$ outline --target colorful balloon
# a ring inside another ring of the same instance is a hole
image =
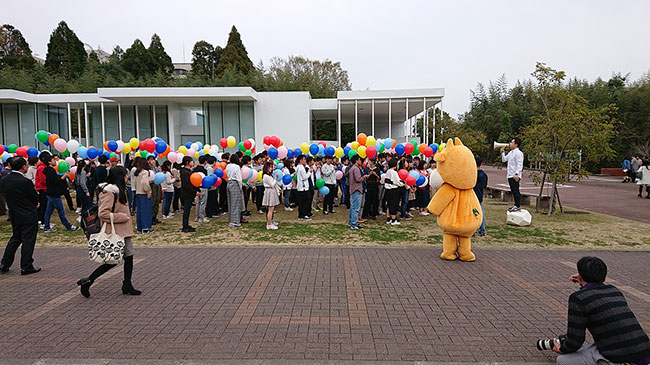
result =
[[[193,186],[198,187],[201,185],[202,181],[202,177],[200,173],[196,172],[195,172],[190,175],[190,181]]]
[[[39,142],[44,143],[48,141],[49,133],[43,130],[39,130],[36,134],[35,137]]]
[[[134,137],[130,139],[129,143],[131,147],[132,150],[135,150],[139,148],[140,143],[138,139]]]
[[[358,134],[356,141],[361,145],[365,145],[367,141],[367,136],[365,133],[362,133]],[[354,149],[356,149],[355,147]]]
[[[227,146],[230,148],[234,148],[236,144],[236,140],[234,136],[229,136],[227,139]]]
[[[73,139],[67,142],[67,149],[70,153],[74,153],[77,152],[80,146],[79,142]]]

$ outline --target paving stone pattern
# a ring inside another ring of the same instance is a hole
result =
[[[92,359],[241,360],[251,359],[370,360],[457,362],[497,361],[508,362],[554,362],[554,353],[537,351],[533,341],[565,332],[567,296],[577,288],[567,281],[580,257],[589,254],[603,258],[609,267],[609,280],[621,289],[647,332],[650,328],[650,252],[497,250],[475,250],[479,259],[473,263],[440,261],[438,249],[416,248],[348,248],[236,247],[230,248],[136,248],[134,285],[144,291],[141,297],[123,296],[120,291],[122,272],[118,266],[92,285],[90,300],[80,296],[75,281],[95,269],[82,248],[36,248],[36,264],[43,268],[42,273],[21,277],[16,267],[0,278],[0,359],[78,358]]]

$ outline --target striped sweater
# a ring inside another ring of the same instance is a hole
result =
[[[598,351],[606,358],[612,362],[619,363],[629,362],[636,363],[650,356],[650,340],[641,327],[635,316],[629,308],[623,295],[615,286],[599,283],[589,285],[572,294],[569,298],[567,339],[560,349],[562,353],[570,353],[579,350],[585,339],[585,329],[589,330],[593,337]]]

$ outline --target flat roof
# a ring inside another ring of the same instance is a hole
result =
[[[379,90],[340,91],[336,93],[339,100],[368,99],[386,99],[390,98],[394,99],[399,98],[421,98],[425,97],[434,99],[435,98],[441,99],[444,95],[444,88],[428,88],[424,89],[401,89]]]
[[[196,102],[224,100],[257,101],[257,91],[250,87],[157,87],[153,88],[133,87],[123,87],[121,88],[98,88],[98,95],[103,98],[123,102],[154,102],[159,101],[163,102],[167,101],[174,102]]]

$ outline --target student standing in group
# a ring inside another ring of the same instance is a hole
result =
[[[173,214],[170,210],[171,205],[174,195],[174,187],[175,179],[171,173],[171,162],[168,160],[162,163],[161,170],[165,176],[165,180],[161,184],[161,188],[163,196],[163,210],[162,208],[163,219],[168,219],[173,218]]]
[[[313,156],[308,156],[306,159],[307,164],[306,169],[309,175],[308,185],[309,183],[308,198],[308,209],[309,211],[308,216],[311,217],[313,216],[313,209],[314,211],[313,203],[316,187],[315,182],[315,178],[316,170],[314,166],[314,160]]]
[[[217,198],[218,192],[217,187],[211,186],[208,190],[206,208],[206,218],[217,218]],[[209,155],[207,157],[206,171],[207,169],[208,176],[214,174],[215,169],[216,157]]]
[[[298,220],[311,220],[310,215],[311,204],[309,198],[309,192],[310,182],[309,184],[310,175],[307,171],[306,166],[306,156],[301,154],[297,157],[296,161],[297,165],[296,169],[297,179],[296,178],[297,187],[296,198],[298,206]]]
[[[196,196],[200,193],[197,187],[192,184],[190,179],[194,165],[194,161],[192,157],[188,156],[184,156],[181,163],[183,167],[180,169],[181,185],[181,192],[183,207],[182,232],[187,233],[196,232],[195,228],[189,225],[189,218],[193,202]]]
[[[171,173],[175,180],[173,184],[174,190],[174,196],[172,204],[173,213],[180,213],[181,211],[180,209],[183,207],[181,189],[181,180],[180,171],[182,167],[180,163],[177,162],[172,165]],[[180,206],[178,205],[180,200]]]
[[[430,189],[428,181],[423,187],[418,186],[416,192],[416,203],[419,210],[419,214],[423,216],[428,216],[430,214],[427,209],[428,204],[430,200]],[[422,175],[429,179],[428,165],[425,160],[420,160],[418,167],[418,172]]]
[[[259,214],[264,213],[262,201],[263,201],[265,187],[262,181],[260,180],[253,183],[253,191],[255,195],[255,200],[256,208]],[[258,174],[263,174],[263,168],[265,157],[262,153],[256,155],[253,162],[252,168],[257,171]]]
[[[152,211],[151,215],[152,217],[152,225],[162,223],[157,218],[159,212],[160,198],[160,186],[152,182],[154,178],[156,173],[159,172],[158,163],[154,156],[149,156],[147,159],[150,168],[149,171],[150,179]]]
[[[152,195],[149,170],[150,166],[144,158],[142,158],[137,161],[136,171],[134,172],[136,193],[136,228],[139,233],[149,233],[154,231],[151,229],[152,223],[152,205],[151,201]]]
[[[34,156],[27,158],[28,165],[28,169],[26,173],[25,172],[25,177],[29,179],[34,185],[36,184],[35,179],[36,174],[37,170],[37,165],[39,161],[38,157]]]
[[[368,173],[366,181],[366,195],[363,210],[362,218],[368,218],[373,220],[377,219],[379,204],[379,182],[381,174],[381,170],[380,167],[375,165],[374,161],[368,159]]]
[[[404,184],[399,177],[397,170],[397,161],[395,158],[391,158],[388,162],[388,170],[384,176],[385,194],[387,205],[386,215],[387,219],[386,224],[399,225],[401,224],[397,219],[397,213],[399,209],[400,193],[399,188],[403,186]]]
[[[361,170],[362,162],[361,158],[357,155],[355,155],[350,159],[351,165],[350,170],[348,174],[349,178],[350,199],[349,224],[351,229],[361,229],[364,228],[358,225],[358,217],[361,204],[363,184],[367,175],[364,175]]]
[[[53,212],[56,209],[62,224],[70,231],[75,231],[80,228],[70,224],[66,217],[65,211],[61,197],[63,194],[64,185],[67,190],[67,183],[64,182],[69,176],[69,171],[59,177],[54,168],[56,164],[55,160],[48,154],[45,158],[49,166],[43,170],[46,178],[47,194],[47,199],[48,199],[46,211],[44,217],[44,232],[54,232],[57,230],[50,226],[50,219]]]
[[[477,170],[477,181],[475,187],[473,188],[481,206],[482,214],[482,223],[478,230],[478,236],[485,236],[486,225],[485,224],[485,214],[482,206],[484,189],[487,187],[488,181],[488,176],[481,168],[482,163],[482,159],[476,154],[475,159]]]
[[[321,171],[322,177],[325,183],[325,186],[329,189],[329,193],[325,196],[323,206],[323,214],[328,215],[326,214],[335,213],[333,209],[334,202],[334,198],[336,194],[336,171],[332,163],[332,156],[325,156],[323,166],[321,167]]]
[[[222,183],[219,188],[219,211],[222,213],[227,212],[228,208],[227,193],[227,184],[228,176],[226,172]],[[224,152],[221,156],[222,162],[222,166],[226,167],[229,162],[230,157],[230,153]]]
[[[255,193],[254,189],[256,182],[249,180],[247,182],[243,182],[242,186],[242,190],[243,200],[244,201],[243,206],[242,217],[248,217],[252,215],[248,208],[248,203],[252,194],[253,196],[254,203],[257,201],[254,195]],[[251,157],[247,155],[243,155],[240,159],[241,167],[246,167],[255,170],[261,174],[261,168],[260,166],[259,171],[255,169],[255,165],[251,163],[252,161]]]
[[[200,194],[196,206],[196,215],[195,222],[209,222],[209,220],[206,216],[206,212],[208,193],[208,189],[201,186],[199,186],[199,190]],[[199,156],[198,165],[194,168],[193,172],[198,173],[203,173],[206,177],[208,174],[205,165],[207,161],[207,156]]]
[[[340,202],[341,207],[344,203],[349,210],[350,207],[350,200],[348,184],[348,176],[349,160],[348,156],[343,156],[341,159],[341,165],[342,163],[341,170],[344,176],[340,180],[342,195]]]
[[[137,208],[136,199],[136,182],[135,175],[134,175],[138,165],[141,158],[140,156],[136,156],[133,160],[129,171],[129,179],[131,182],[131,193],[132,197],[131,216],[134,216],[136,212]]]
[[[6,198],[7,204],[12,215],[12,235],[7,244],[0,265],[0,273],[8,272],[13,263],[17,249],[22,243],[21,254],[21,275],[27,275],[39,272],[42,269],[33,267],[33,253],[38,232],[37,211],[37,207],[39,200],[38,194],[30,180],[25,178],[23,174],[27,172],[28,168],[25,160],[21,157],[14,157],[9,160],[11,165],[11,173],[0,180],[0,189]]]
[[[292,193],[292,188],[294,184],[294,180],[292,178],[291,183],[283,185],[283,190],[284,210],[287,211],[294,211],[290,206],[291,197]],[[293,161],[290,159],[284,159],[284,166],[282,170],[284,175],[293,175],[295,171],[293,168]]]
[[[91,196],[88,185],[88,180],[86,168],[86,164],[85,160],[80,160],[77,164],[77,168],[75,181],[76,189],[76,194],[78,198],[81,203],[81,214],[85,213],[90,207],[92,203],[90,196]]]
[[[262,199],[262,206],[267,208],[267,217],[266,230],[273,230],[278,229],[278,223],[273,218],[275,207],[280,204],[279,197],[279,186],[277,180],[272,176],[274,168],[274,161],[267,161],[263,166],[263,175],[264,195]]]
[[[412,219],[412,215],[407,211],[408,203],[409,199],[410,187],[403,184],[399,187],[400,199],[400,215],[402,220],[408,220]],[[406,158],[402,158],[399,163],[399,169],[402,169],[408,171],[410,170],[410,162]]]
[[[39,156],[39,163],[37,164],[37,168],[35,176],[35,187],[37,192],[39,196],[39,202],[37,210],[38,212],[38,219],[41,229],[44,229],[44,218],[45,212],[47,205],[47,190],[46,179],[45,175],[43,171],[49,164],[45,161],[47,156],[51,156],[49,152],[42,152]]]
[[[124,238],[124,253],[123,257],[124,265],[124,279],[122,285],[122,293],[130,295],[140,295],[141,291],[135,289],[132,284],[133,260],[134,251],[132,241],[133,229],[127,195],[128,195],[128,190],[125,184],[129,174],[125,168],[121,166],[117,166],[111,169],[107,182],[99,185],[98,190],[99,207],[98,214],[101,222],[106,225],[106,234],[112,233],[111,222],[111,214],[116,235]],[[116,266],[115,264],[102,264],[91,273],[89,277],[85,277],[77,281],[77,285],[79,285],[81,294],[86,298],[90,297],[90,287],[98,278],[112,268]],[[146,175],[146,171],[140,175]]]
[[[637,180],[637,184],[639,185],[639,192],[638,197],[642,198],[642,193],[644,186],[647,194],[645,199],[650,199],[650,161],[646,160],[642,162],[642,166],[636,171],[641,173],[642,175],[640,179]]]
[[[230,162],[227,166],[225,172],[228,177],[227,190],[227,195],[229,222],[229,226],[233,228],[241,226],[242,220],[241,214],[243,210],[243,204],[242,189],[243,183],[241,173],[240,161],[237,154],[230,155]]]

